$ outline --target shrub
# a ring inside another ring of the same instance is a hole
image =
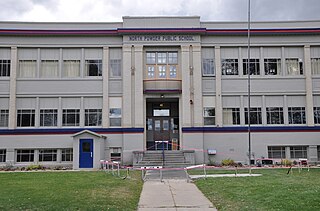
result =
[[[237,164],[234,162],[235,161],[231,159],[230,158],[222,160],[222,166],[234,166]]]
[[[27,171],[34,170],[39,170],[44,169],[41,165],[37,164],[33,164],[29,165],[26,169]]]

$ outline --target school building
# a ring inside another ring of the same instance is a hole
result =
[[[166,150],[184,153],[185,158],[196,164],[220,161],[229,158],[242,163],[248,163],[248,122],[251,126],[251,159],[268,158],[278,160],[285,159],[296,160],[304,157],[314,164],[320,160],[320,21],[264,22],[251,22],[251,44],[249,66],[247,48],[247,22],[202,22],[198,16],[178,17],[123,17],[123,22],[95,23],[0,22],[0,165],[27,166],[34,163],[51,166],[67,166],[75,169],[100,167],[100,160],[120,160],[123,165],[137,164],[149,152]],[[251,78],[250,116],[248,119],[248,72]]]

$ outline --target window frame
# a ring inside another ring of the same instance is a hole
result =
[[[286,157],[286,147],[284,146],[268,146],[267,148],[268,154],[268,158],[273,159],[285,159]],[[275,153],[280,153],[280,156],[274,156]]]
[[[319,74],[320,76],[320,58],[311,58],[311,65],[312,75],[318,76]]]
[[[314,124],[320,124],[320,107],[315,107],[313,108],[314,110]]]
[[[308,158],[308,147],[306,146],[291,146],[290,149],[290,158],[292,159],[307,158]],[[301,156],[299,156],[295,154],[300,153],[303,155]]]
[[[283,108],[281,107],[268,107],[266,108],[267,124],[270,125],[275,125],[284,124],[284,115]],[[275,121],[278,120],[275,118],[279,117],[279,121]],[[278,113],[278,117],[277,115]]]
[[[260,107],[251,107],[250,109],[250,125],[262,125],[262,108]],[[248,108],[244,108],[245,114],[245,125],[248,125]],[[258,121],[251,122],[251,121],[255,119]]]
[[[214,58],[202,58],[202,76],[203,76],[207,77],[206,76],[210,77],[211,76],[215,76],[215,69]]]
[[[85,126],[98,126],[96,127],[102,126],[102,109],[85,109]],[[95,117],[97,120],[95,124],[90,123],[91,118],[93,115],[97,115]]]
[[[62,73],[63,78],[79,78],[81,74],[80,71],[81,73],[81,60],[77,59],[64,59],[63,62],[63,75]],[[76,66],[77,68],[77,75],[72,75],[70,71],[71,71],[70,67],[72,66]]]
[[[0,59],[0,77],[10,77],[10,76],[11,60],[9,59]]]
[[[66,149],[61,149],[61,162],[72,162],[73,160],[73,148],[64,148]]]
[[[289,76],[302,76],[304,75],[303,64],[302,59],[298,58],[285,58],[285,65],[286,75]],[[294,60],[296,65],[297,71],[293,71],[294,65],[293,67],[294,62]],[[299,74],[291,74],[295,72]]]
[[[33,149],[17,149],[16,152],[16,162],[19,163],[28,163],[33,162],[35,161],[34,157],[35,159],[35,150]],[[23,156],[27,156],[28,158],[28,160],[27,161],[23,160]]]
[[[204,126],[215,126],[216,124],[215,117],[216,119],[215,107],[204,107],[203,110],[203,122]]]
[[[39,112],[40,120],[40,127],[57,127],[58,123],[58,109],[40,109],[40,114]],[[52,123],[54,124],[49,125],[45,125],[46,118],[49,118],[47,117],[51,117],[53,118],[49,121]]]
[[[62,126],[65,127],[76,127],[80,126],[80,109],[63,109],[62,112]],[[74,123],[70,122],[69,124],[68,119],[68,118],[72,118],[68,115],[73,115],[74,117],[74,121],[75,119]]]
[[[281,75],[281,58],[265,58],[264,61],[264,74],[267,76],[277,76]],[[273,66],[274,68],[275,66],[275,72],[271,71]]]
[[[85,77],[101,77],[103,73],[102,67],[102,59],[86,59],[85,62]],[[94,74],[90,74],[92,73],[91,71],[97,72]],[[91,69],[92,68],[94,69]]]
[[[222,75],[225,76],[239,76],[239,63],[238,59],[221,59],[221,67]],[[228,70],[231,70],[230,74],[229,72],[228,74]],[[227,69],[230,68],[232,69]]]
[[[37,60],[35,59],[22,59],[24,60],[19,60],[19,78],[36,78],[37,76]],[[32,68],[34,69],[28,71],[33,74],[29,75],[25,75],[25,72],[27,68]],[[25,66],[26,65],[28,66]]]
[[[250,75],[254,75],[258,76],[261,75],[260,66],[260,59],[254,58],[250,58],[250,62],[249,65]],[[242,60],[243,64],[243,75],[248,75],[248,71],[247,69],[248,63],[248,59],[244,59]]]
[[[6,161],[6,149],[0,149],[0,163],[5,163]]]
[[[58,78],[59,76],[59,60],[54,60],[44,59],[46,60],[41,60],[40,63],[40,78]],[[45,65],[48,65],[52,67],[56,66],[55,67],[55,74],[54,76],[50,76],[46,75],[43,74],[45,69]]]
[[[17,112],[17,127],[35,127],[35,109],[18,109]],[[27,124],[23,124],[26,119],[29,119],[29,123],[27,126]],[[29,115],[29,118],[28,117]]]
[[[3,128],[10,126],[9,125],[9,109],[0,109],[0,128],[4,127]]]
[[[38,161],[41,162],[57,162],[57,149],[39,149],[38,152]],[[48,159],[49,158],[51,159]]]
[[[120,108],[109,108],[109,123],[110,127],[121,127],[122,125],[122,109]],[[112,111],[121,111],[119,112],[110,112]],[[115,123],[118,123],[116,124],[114,124],[113,121],[115,121]],[[119,121],[116,121],[117,119]]]
[[[288,123],[289,125],[300,124],[306,124],[306,111],[305,107],[288,107]],[[295,117],[299,116],[298,115],[298,111],[300,114],[300,116],[301,118],[299,122],[295,122]]]

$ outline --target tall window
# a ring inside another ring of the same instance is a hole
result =
[[[262,117],[261,108],[250,108],[250,124],[262,124]],[[248,124],[248,108],[245,108],[245,124]]]
[[[265,75],[280,75],[281,73],[281,59],[264,59],[264,63]]]
[[[303,64],[301,60],[299,59],[293,58],[289,58],[291,59],[286,59],[285,61],[286,65],[287,75],[303,75]]]
[[[86,60],[85,63],[85,72],[86,76],[102,76],[102,60]]]
[[[214,68],[214,59],[203,58],[202,61],[202,66],[203,76],[213,76],[215,75]]]
[[[34,127],[35,125],[35,110],[17,110],[17,127]]]
[[[0,77],[9,77],[10,75],[10,64],[11,64],[10,60],[0,60]]]
[[[40,112],[40,126],[43,127],[48,127],[57,126],[57,122],[58,110],[56,109],[41,109]]]
[[[35,78],[36,76],[37,65],[37,61],[35,60],[19,60],[19,76],[23,78]]]
[[[42,149],[40,150],[39,151],[39,162],[52,162],[57,161],[57,150],[55,149]]]
[[[284,108],[278,107],[268,107],[267,109],[266,107],[267,117],[267,124],[284,124],[283,109]]]
[[[285,147],[283,146],[268,146],[268,158],[275,159],[284,159],[286,158],[285,151]]]
[[[204,107],[204,111],[203,115],[204,119],[204,125],[215,125],[215,108],[211,107]]]
[[[238,75],[238,59],[222,59],[222,75]]]
[[[78,109],[63,109],[63,115],[62,122],[62,126],[79,126],[80,122],[80,110]]]
[[[320,124],[320,107],[314,107],[314,123],[316,124]]]
[[[24,149],[26,150],[17,150],[16,153],[17,156],[16,159],[17,162],[34,162],[34,150],[30,150]]]
[[[1,109],[0,112],[0,127],[8,127],[9,117],[9,110],[7,109]]]
[[[238,108],[223,108],[223,124],[226,125],[240,125],[240,109]]]
[[[85,109],[85,126],[101,126],[102,122],[102,109]]]
[[[63,76],[66,77],[74,78],[75,77],[80,77],[80,60],[64,60],[63,63]]]
[[[6,162],[6,149],[0,149],[0,162]]]
[[[311,60],[311,64],[312,74],[315,75],[320,75],[320,58],[312,58]]]
[[[73,161],[73,149],[71,148],[69,149],[63,149],[61,150],[62,156],[62,157],[61,161],[64,162],[68,162]]]
[[[294,147],[290,147],[290,158],[295,159],[304,158],[308,158],[307,147],[305,146],[292,146]]]
[[[178,53],[176,52],[147,52],[146,55],[146,77],[149,79],[157,78],[162,79],[173,79],[177,78],[178,60]]]
[[[289,124],[306,124],[305,108],[303,107],[289,107],[288,110]]]
[[[110,126],[121,126],[121,108],[110,108],[109,112],[109,116]]]
[[[260,68],[259,59],[250,59],[249,68],[250,75],[260,75]],[[248,65],[248,59],[243,59],[243,75],[247,75],[248,73],[248,69],[247,71]]]
[[[57,60],[41,60],[41,64],[40,77],[45,78],[57,78],[58,76],[59,65],[59,61]]]

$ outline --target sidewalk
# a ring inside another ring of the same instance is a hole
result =
[[[138,207],[138,211],[150,211],[157,210],[161,211],[164,210],[171,211],[194,210],[209,210],[216,211],[216,209],[213,205],[200,191],[193,183],[189,183],[185,180],[177,180],[169,179],[162,182],[154,180],[148,181],[144,183]]]

